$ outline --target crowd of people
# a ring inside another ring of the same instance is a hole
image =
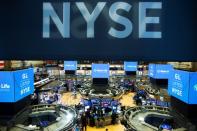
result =
[[[119,102],[118,104],[113,106],[109,105],[106,106],[102,105],[102,102],[100,102],[99,105],[89,104],[89,106],[82,104],[78,103],[80,104],[76,105],[76,109],[79,110],[79,111],[81,115],[81,119],[80,123],[81,125],[82,131],[86,131],[87,124],[88,125],[92,127],[96,126],[98,128],[106,126],[104,125],[116,124],[120,114],[123,108],[121,108],[121,104]],[[113,101],[114,100],[110,101],[113,102]],[[81,109],[81,113],[80,111]]]
[[[93,110],[87,110],[87,111],[82,113],[81,117],[81,121],[80,124],[81,122],[82,131],[86,131],[87,127],[88,124],[89,126],[93,127],[95,126],[99,128],[100,127],[104,127],[105,125],[106,119],[108,119],[112,122],[109,123],[114,125],[114,123],[115,125],[118,118],[118,114],[114,111],[112,111],[112,112],[107,118],[104,113],[103,115],[103,111],[102,109],[98,109],[94,108]]]
[[[81,102],[77,105],[75,105],[76,111],[77,109],[80,113],[81,118],[78,124],[81,129],[79,130],[85,131],[87,130],[87,126],[96,127],[98,128],[108,126],[106,125],[116,124],[118,120],[119,116],[119,115],[123,110],[121,109],[124,109],[118,101],[113,99],[108,100],[100,99],[98,97],[98,101],[96,102],[91,101],[91,99],[88,99],[89,104]],[[57,88],[47,91],[39,92],[39,103],[46,104],[61,104],[61,93],[58,92],[59,88]],[[63,86],[64,87],[66,92],[72,92],[72,95],[75,96],[77,95],[78,88],[80,88],[82,86],[76,82],[71,80],[67,80]],[[134,85],[129,83],[128,83],[129,86]],[[108,130],[107,128],[106,131]]]

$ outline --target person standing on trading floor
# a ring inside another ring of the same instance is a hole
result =
[[[111,117],[112,121],[111,122],[114,126],[116,124],[116,120],[117,116],[115,112],[113,110]]]
[[[87,119],[85,113],[83,113],[81,117],[82,129],[82,131],[86,131],[87,129]]]

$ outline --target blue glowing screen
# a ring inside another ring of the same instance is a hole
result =
[[[92,78],[109,78],[109,64],[92,64]]]
[[[77,70],[77,61],[64,61],[64,70],[70,71],[74,71]]]
[[[138,63],[136,62],[131,62],[125,61],[124,64],[124,70],[127,71],[137,71],[137,67]]]

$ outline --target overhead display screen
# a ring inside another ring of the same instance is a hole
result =
[[[189,97],[189,104],[197,104],[197,73],[190,73],[190,82]]]
[[[0,72],[0,103],[3,102],[14,102],[14,80],[13,73],[11,72]]]
[[[34,72],[32,67],[31,69],[28,69],[15,71],[8,72],[10,71],[4,72],[0,72],[0,102],[16,102],[25,97],[33,93],[34,91]]]
[[[17,101],[31,94],[33,94],[34,90],[34,72],[33,68],[29,69],[21,70],[14,72],[15,88],[15,101]]]
[[[156,65],[154,64],[149,64],[148,69],[148,76],[152,77],[153,78],[154,78]]]
[[[168,79],[170,75],[171,71],[172,73],[173,66],[168,64],[156,64],[155,71],[155,73],[154,78],[159,79]]]
[[[127,71],[137,71],[137,67],[138,63],[136,62],[132,62],[124,61],[124,70]]]
[[[109,74],[110,76],[109,71],[109,64],[92,64],[92,78],[109,78]]]
[[[189,101],[189,95],[190,81],[189,76],[190,78],[189,74],[191,73],[184,71],[178,70],[174,70],[169,80],[169,85],[168,90],[169,94],[177,98],[186,103],[190,102]]]
[[[100,1],[96,0],[82,0],[78,1],[64,0],[1,0],[0,9],[1,14],[0,29],[0,41],[1,45],[0,52],[0,59],[20,59],[30,60],[34,59],[67,60],[123,60],[123,61],[130,60],[136,61],[141,60],[157,61],[161,60],[192,61],[197,60],[197,53],[195,49],[197,49],[196,30],[195,28],[197,23],[195,14],[196,10],[196,0],[190,0],[189,2],[185,0],[126,0],[122,1],[118,0],[104,0]]]
[[[170,73],[172,72],[173,68],[173,66],[168,64],[149,64],[149,66],[148,75],[153,78],[158,79],[169,79]]]
[[[64,61],[64,70],[69,71],[73,71],[77,70],[77,61]]]

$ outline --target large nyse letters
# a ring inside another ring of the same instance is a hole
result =
[[[59,31],[62,38],[69,38],[71,37],[70,32],[71,28],[70,27],[71,21],[70,23],[71,11],[71,6],[76,6],[81,15],[80,17],[82,17],[86,22],[87,28],[86,33],[86,37],[89,38],[94,38],[95,36],[95,28],[94,30],[96,20],[102,12],[107,3],[108,2],[98,2],[94,8],[93,11],[89,11],[85,2],[75,2],[71,4],[70,2],[63,2],[63,11],[63,15],[61,19],[54,8],[52,3],[48,2],[44,2],[43,5],[43,38],[51,38],[50,31],[51,22],[53,22]],[[147,10],[161,10],[162,8],[162,2],[137,2],[139,3],[133,6],[139,5],[138,6],[138,18],[137,17],[138,21],[139,28],[138,26],[138,38],[162,38],[162,32],[160,31],[148,31],[146,30],[147,26],[147,24],[160,24],[160,16],[147,16]],[[114,27],[110,27],[108,31],[108,35],[115,38],[125,38],[129,36],[133,31],[133,27],[135,26],[132,21],[128,18],[117,13],[119,9],[128,13],[131,11],[132,5],[126,2],[116,2],[112,4],[111,4],[108,11],[108,17],[114,22],[123,26],[124,28],[123,30],[119,30]]]

